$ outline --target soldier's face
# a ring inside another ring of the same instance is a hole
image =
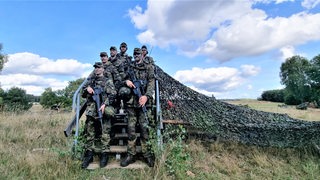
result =
[[[134,53],[134,60],[138,62],[142,59],[141,57],[141,53]]]
[[[115,50],[110,50],[110,56],[114,57],[117,53],[117,51]]]
[[[101,58],[101,62],[104,64],[108,61],[108,57],[106,56],[102,56]]]
[[[142,51],[142,55],[145,56],[147,52],[147,50],[143,48],[141,51]]]
[[[100,75],[103,74],[104,68],[102,67],[95,67],[95,73],[96,75]]]
[[[121,52],[126,52],[127,49],[126,46],[121,46],[121,50],[120,48]]]

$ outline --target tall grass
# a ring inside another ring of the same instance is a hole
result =
[[[319,179],[320,175],[320,158],[317,153],[301,149],[293,149],[267,148],[252,146],[248,146],[232,142],[220,142],[208,143],[190,139],[186,142],[179,140],[166,144],[162,153],[159,154],[154,168],[134,169],[98,169],[90,171],[80,169],[81,162],[77,159],[73,159],[70,151],[72,139],[64,137],[63,131],[66,125],[72,116],[72,113],[55,113],[45,110],[33,108],[32,111],[23,114],[1,113],[0,120],[0,179],[116,179]]]

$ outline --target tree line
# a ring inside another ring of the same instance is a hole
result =
[[[320,55],[315,56],[310,60],[304,57],[296,55],[287,59],[280,67],[280,74],[281,84],[285,86],[285,89],[275,90],[269,90],[263,92],[260,99],[263,100],[277,102],[282,102],[289,105],[296,105],[304,103],[313,103],[316,107],[320,108]]]
[[[0,110],[2,111],[19,112],[28,110],[32,107],[33,103],[40,103],[44,109],[49,109],[55,106],[59,106],[59,108],[63,108],[69,110],[71,110],[73,94],[84,80],[84,78],[80,78],[74,81],[70,81],[67,87],[61,90],[53,91],[51,87],[46,88],[44,92],[40,96],[30,95],[32,94],[27,94],[25,90],[21,88],[15,87],[10,88],[8,91],[4,91],[4,90],[0,88]]]

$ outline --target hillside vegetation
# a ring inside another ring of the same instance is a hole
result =
[[[163,153],[157,160],[156,167],[135,170],[125,169],[97,169],[92,171],[80,169],[80,161],[71,157],[70,150],[73,139],[67,139],[62,132],[73,114],[71,113],[60,113],[44,110],[38,106],[33,106],[31,110],[23,114],[2,113],[0,117],[0,179],[319,179],[320,175],[320,157],[317,152],[306,149],[274,148],[266,147],[248,146],[232,142],[203,142],[189,138],[185,144],[183,141],[169,141],[166,145]],[[306,111],[296,110],[293,107],[290,111],[290,116],[297,118],[305,117],[306,120],[312,120],[313,117],[319,117],[319,111],[310,108]],[[242,101],[238,103],[261,110],[272,111],[273,103],[264,102],[250,101]]]

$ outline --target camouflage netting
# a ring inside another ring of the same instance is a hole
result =
[[[263,146],[286,147],[293,147],[320,146],[320,122],[311,122],[294,119],[283,114],[271,113],[254,110],[246,107],[233,105],[217,100],[213,97],[209,97],[199,93],[187,87],[171,77],[157,66],[157,73],[159,78],[160,88],[160,97],[163,119],[178,120],[182,120],[189,123],[194,127],[204,132],[220,139],[231,141],[235,141],[247,144]],[[173,107],[168,107],[168,100],[173,103]]]

